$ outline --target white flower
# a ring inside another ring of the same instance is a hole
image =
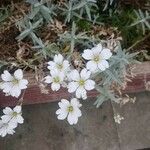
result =
[[[49,65],[48,68],[49,70],[53,70],[56,69],[61,72],[66,73],[69,69],[70,65],[68,61],[66,60],[64,60],[63,56],[60,54],[54,56],[54,61],[49,61],[48,64]]]
[[[85,99],[87,98],[87,94],[86,90],[90,91],[90,90],[94,89],[95,83],[93,80],[89,79],[91,74],[91,72],[86,70],[85,68],[81,70],[80,75],[79,72],[77,70],[73,70],[68,76],[70,77],[68,78],[72,80],[68,85],[68,92],[71,93],[76,92],[76,96],[77,98],[81,98]]]
[[[45,77],[45,82],[47,83],[51,83],[51,88],[53,91],[57,91],[61,88],[60,87],[62,83],[63,85],[64,75],[63,73],[58,71],[59,70],[51,70],[50,72],[51,76],[49,75]]]
[[[18,123],[21,124],[25,121],[24,120],[22,116],[20,115],[22,115],[21,106],[17,106],[12,109],[9,107],[7,107],[4,109],[3,110],[4,115],[1,117],[0,124],[0,136],[4,137],[5,136],[8,134],[13,134],[15,133],[14,129],[17,127]]]
[[[1,77],[3,81],[1,84],[1,88],[5,94],[6,93],[8,95],[10,95],[14,97],[19,97],[21,93],[22,88],[23,89],[26,89],[27,87],[28,81],[25,79],[23,79],[23,71],[20,69],[19,69],[15,71],[13,77],[6,69],[4,72],[1,76]]]
[[[118,114],[117,113],[114,117],[115,122],[119,124],[121,123],[121,120],[124,120],[124,117],[123,117]]]
[[[101,44],[96,45],[98,46],[91,48],[93,49],[88,49],[84,50],[84,53],[82,55],[83,58],[87,60],[89,60],[86,65],[86,68],[90,70],[92,72],[97,72],[99,70],[103,71],[108,68],[109,68],[109,65],[107,60],[112,56],[112,54],[110,50],[111,49],[104,48],[103,49]]]
[[[76,98],[72,98],[70,102],[68,100],[64,99],[60,100],[62,101],[58,103],[58,104],[60,108],[60,109],[57,110],[56,113],[58,116],[56,117],[60,120],[64,120],[66,118],[70,125],[76,124],[78,121],[78,117],[81,117],[82,114],[80,109],[79,108],[83,105],[81,104],[80,104],[78,100]]]
[[[24,120],[22,116],[22,107],[18,105],[19,106],[17,106],[12,109],[9,107],[7,107],[4,109],[3,110],[4,115],[1,117],[3,123],[8,123],[8,122],[12,125],[16,124],[16,127],[18,123],[21,124],[25,121]]]
[[[0,122],[0,136],[4,137],[8,134],[12,134],[11,135],[15,133],[14,129],[14,125],[13,127],[8,123],[3,123],[1,119]]]

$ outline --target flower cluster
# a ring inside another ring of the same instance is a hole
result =
[[[60,108],[56,111],[57,117],[59,120],[63,120],[67,118],[68,123],[71,125],[75,124],[78,122],[78,118],[82,115],[80,108],[82,105],[79,101],[79,99],[83,99],[83,100],[87,99],[87,91],[93,90],[94,89],[96,84],[94,80],[92,78],[92,74],[99,71],[100,72],[106,70],[109,66],[108,60],[112,55],[111,51],[107,48],[103,48],[101,44],[97,45],[91,49],[87,49],[83,51],[82,57],[88,62],[85,64],[85,68],[79,69],[81,68],[75,68],[70,64],[68,60],[65,60],[63,56],[61,54],[55,55],[53,61],[49,61],[48,63],[49,75],[47,75],[44,79],[45,83],[50,84],[51,84],[51,89],[54,91],[58,91],[61,87],[66,87],[69,93],[70,93],[74,94],[73,98],[69,101],[65,99],[62,99],[58,104]],[[13,75],[11,75],[6,69],[1,76],[2,81],[0,83],[0,89],[7,95],[12,96],[18,98],[20,95],[22,90],[27,88],[28,81],[27,80],[23,78],[23,70],[19,69],[15,71]],[[16,106],[14,109],[7,107],[3,110],[4,115],[1,117],[0,124],[0,136],[4,137],[8,134],[12,134],[16,131],[13,130],[18,126],[16,125],[21,124],[25,121],[24,120],[21,115],[22,115],[22,109],[20,105]]]
[[[18,98],[20,95],[22,90],[27,88],[28,81],[27,80],[23,78],[23,71],[20,69],[19,69],[15,71],[13,75],[11,75],[6,69],[1,76],[0,89],[7,95],[5,96],[10,96]],[[17,124],[22,124],[24,121],[23,117],[21,116],[22,114],[22,107],[19,105],[12,109],[9,107],[7,107],[4,109],[3,110],[4,115],[2,117],[1,115],[0,126],[0,136],[4,137],[5,136],[8,134],[13,134],[15,133],[14,129],[19,125]]]
[[[66,116],[69,123],[70,124],[76,124],[78,120],[77,118],[81,116],[81,112],[79,110],[79,101],[76,99],[83,99],[83,100],[87,99],[87,91],[93,90],[95,87],[95,83],[96,82],[91,79],[91,74],[99,71],[103,71],[107,69],[109,66],[109,64],[107,60],[112,56],[112,54],[110,50],[106,48],[103,48],[101,44],[97,45],[91,49],[87,49],[83,52],[82,56],[85,60],[89,60],[86,64],[86,68],[81,69],[83,70],[72,69],[71,66],[67,60],[64,60],[63,56],[60,54],[54,56],[54,60],[49,62],[48,63],[48,68],[50,71],[50,75],[46,76],[45,78],[45,82],[49,84],[51,84],[51,89],[54,91],[58,91],[62,85],[63,86],[65,84],[67,88],[69,93],[75,93],[75,98],[73,98],[70,102],[64,99],[58,104],[60,108],[56,112],[57,115],[58,113],[58,119],[62,120],[66,118]]]
[[[5,136],[8,134],[12,134],[11,135],[15,133],[14,129],[19,125],[17,124],[21,124],[25,121],[24,120],[22,116],[22,107],[18,105],[19,106],[17,106],[12,109],[9,107],[7,107],[4,109],[3,110],[4,115],[1,117],[0,124],[0,136],[4,137]]]
[[[68,72],[70,71],[70,65],[68,61],[66,60],[64,60],[63,56],[60,54],[54,56],[54,61],[49,61],[48,64],[48,68],[50,71],[50,75],[46,76],[45,78],[45,82],[49,84],[50,82],[51,84],[51,89],[54,91],[58,91],[60,89],[61,85],[63,86]]]
[[[121,124],[121,120],[124,120],[124,117],[123,117],[118,114],[116,114],[115,116],[114,114],[114,119],[116,123]]]

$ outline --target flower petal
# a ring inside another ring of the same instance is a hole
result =
[[[25,79],[23,79],[19,81],[19,88],[22,89],[26,89],[27,87],[28,81]]]
[[[60,120],[64,120],[67,116],[68,115],[67,108],[66,110],[64,109],[58,109],[56,112],[57,116],[58,114],[57,118]]]
[[[3,115],[1,118],[3,123],[8,123],[10,121],[11,117],[11,115]]]
[[[76,70],[75,70],[71,71],[71,73],[69,74],[69,78],[73,80],[74,81],[79,81],[80,77],[79,72]]]
[[[97,69],[97,64],[93,61],[88,61],[86,65],[86,68],[92,72],[95,72]]]
[[[46,67],[50,70],[54,69],[55,67],[55,63],[53,61],[49,61],[48,64],[50,66]]]
[[[112,52],[110,51],[111,50],[106,48],[102,50],[101,55],[103,59],[108,59],[112,56]]]
[[[74,114],[73,116],[73,113],[69,113],[68,118],[67,116],[67,121],[68,121],[70,125],[76,124],[78,121],[78,116],[77,118]]]
[[[74,107],[74,111],[72,112],[74,116],[79,117],[83,116],[82,115],[81,111],[78,107]]]
[[[63,66],[64,70],[68,70],[70,66],[69,61],[65,60],[63,62]]]
[[[65,78],[64,72],[59,72],[58,76],[60,80],[61,83],[64,79],[64,76]]]
[[[20,69],[19,69],[15,71],[14,74],[15,78],[19,80],[21,80],[23,77],[23,71]]]
[[[2,88],[4,93],[9,93],[11,90],[13,86],[14,85],[10,82],[6,82],[2,84]]]
[[[80,74],[82,79],[87,80],[89,77],[90,79],[91,72],[89,70],[88,72],[86,68],[85,68],[83,69],[82,69]]]
[[[12,135],[16,132],[12,129],[15,129],[10,127],[7,129],[7,132],[8,134]]]
[[[102,60],[98,65],[99,69],[103,71],[107,69],[109,66],[108,62],[106,60]]]
[[[19,106],[15,106],[13,110],[14,111],[18,113],[21,113],[22,109],[22,107],[18,105]]]
[[[69,105],[70,104],[68,100],[64,99],[62,99],[61,102],[58,103],[59,107],[61,108],[65,108],[66,109]]]
[[[52,81],[52,77],[48,75],[48,76],[45,77],[45,83],[51,83]]]
[[[68,87],[68,92],[71,93],[75,92],[78,87],[79,86],[77,82],[71,82],[69,83],[67,89]]]
[[[60,70],[59,72],[55,67],[54,69],[50,71],[51,76],[54,77],[58,76],[60,74]]]
[[[63,56],[60,54],[56,55],[54,57],[54,62],[57,63],[62,63],[63,59]]]
[[[76,91],[76,97],[79,98],[86,99],[87,98],[86,91],[83,87],[79,87]]]
[[[100,53],[102,50],[102,46],[103,45],[99,44],[97,45],[91,49],[94,55],[96,55],[100,54]]]
[[[68,114],[68,113],[67,109],[70,104],[68,100],[64,99],[62,99],[61,102],[58,103],[58,104],[60,108],[60,110],[59,108],[56,112],[57,116],[58,114],[57,118],[60,120],[62,120],[66,118]]]
[[[83,105],[81,104],[80,104],[79,100],[75,98],[73,98],[73,100],[72,98],[70,102],[72,106],[77,107],[81,107]]]
[[[87,60],[91,60],[93,58],[93,54],[91,50],[90,49],[86,49],[86,51],[85,49],[82,55],[83,58]]]
[[[16,120],[17,119],[13,120],[15,118],[12,118],[10,122],[9,120],[9,128],[12,129],[16,128],[18,124]]]
[[[1,76],[2,80],[5,81],[12,81],[13,79],[13,77],[6,69],[3,74]]]
[[[3,109],[3,113],[6,114],[11,114],[12,113],[12,109],[9,107],[5,107],[7,108]]]
[[[21,93],[21,89],[18,87],[20,86],[14,85],[10,91],[10,95],[17,98],[19,97]]]
[[[2,127],[1,129],[0,127],[0,133],[1,137],[5,137],[7,133],[7,128],[6,127]]]
[[[18,123],[23,124],[24,123],[24,119],[21,115],[17,115],[17,117],[16,118]]]
[[[60,88],[60,84],[58,83],[52,83],[51,85],[51,89],[54,91],[58,91]]]
[[[85,89],[87,90],[91,90],[95,88],[95,82],[92,80],[87,80],[85,83]]]

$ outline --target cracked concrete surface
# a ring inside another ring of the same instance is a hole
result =
[[[104,103],[99,109],[95,109],[95,106],[93,106],[93,100],[82,101],[83,104],[82,111],[83,114],[79,121],[77,125],[71,126],[65,121],[59,121],[56,117],[55,112],[58,108],[57,103],[42,104],[25,106],[23,108],[23,115],[25,119],[25,123],[19,126],[16,130],[16,134],[12,136],[8,136],[4,138],[0,138],[0,150],[58,150],[133,150],[146,148],[150,148],[150,94],[146,92],[142,92],[144,93],[132,94],[138,98],[135,104],[129,103],[121,107],[113,103],[112,105],[110,101]],[[114,111],[120,114],[125,118],[120,125],[116,124],[113,119]]]

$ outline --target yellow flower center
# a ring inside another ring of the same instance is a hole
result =
[[[19,80],[15,79],[14,80],[13,78],[12,83],[15,85],[19,83]]]
[[[67,110],[69,112],[73,112],[73,106],[69,106]]]
[[[57,68],[61,70],[63,67],[63,65],[61,64],[57,64]]]
[[[82,78],[79,82],[80,87],[81,86],[84,86],[85,82]]]
[[[60,81],[59,77],[56,77],[52,80],[56,83],[59,83]]]
[[[94,56],[93,60],[97,63],[99,62],[101,58],[99,57],[101,56],[96,55],[98,56]]]
[[[17,112],[13,112],[12,116],[13,115],[15,117],[16,117],[18,113]]]

